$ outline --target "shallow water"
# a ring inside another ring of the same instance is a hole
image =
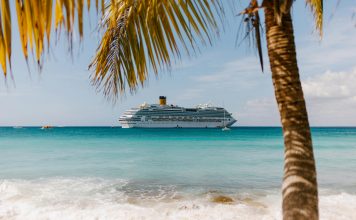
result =
[[[244,127],[234,128],[228,132],[223,132],[219,129],[132,129],[89,127],[81,128],[58,128],[43,130],[39,128],[0,128],[0,219],[281,219],[280,205],[281,201],[279,188],[281,183],[283,162],[283,140],[280,128],[260,127]],[[313,128],[312,132],[317,165],[320,194],[320,214],[322,219],[356,219],[354,208],[356,204],[356,128]],[[231,203],[223,204],[212,202],[220,194],[234,199]]]

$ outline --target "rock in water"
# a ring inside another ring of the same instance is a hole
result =
[[[232,203],[235,201],[231,198],[226,196],[220,195],[215,197],[212,199],[212,202],[225,204],[228,203]]]

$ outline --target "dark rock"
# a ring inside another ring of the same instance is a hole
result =
[[[212,200],[212,202],[216,203],[220,203],[225,204],[233,203],[234,201],[233,199],[227,196],[219,195],[220,196],[215,196]]]

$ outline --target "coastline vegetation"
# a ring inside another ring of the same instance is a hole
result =
[[[114,100],[128,88],[132,92],[145,83],[150,73],[149,66],[156,75],[159,71],[170,70],[172,60],[180,58],[182,52],[190,54],[198,50],[199,43],[209,45],[219,32],[221,19],[224,15],[224,4],[218,0],[194,0],[176,1],[172,0],[152,1],[126,0],[97,1],[71,0],[15,0],[17,19],[17,24],[24,56],[27,62],[30,50],[34,55],[39,66],[43,64],[44,53],[51,43],[51,36],[53,29],[58,33],[63,29],[66,33],[71,48],[75,23],[78,24],[79,37],[83,38],[83,14],[85,8],[89,9],[93,5],[101,14],[101,28],[103,35],[95,57],[89,67],[93,71],[92,80],[93,84],[109,99]],[[263,69],[261,28],[262,22],[259,13],[264,12],[267,48],[275,93],[283,129],[285,148],[285,156],[284,177],[282,189],[283,197],[283,219],[318,219],[318,197],[316,171],[309,122],[298,70],[291,12],[294,0],[250,0],[245,2],[247,7],[240,11],[245,23],[251,28],[247,31],[255,40],[262,68]],[[5,78],[11,66],[12,33],[13,25],[11,19],[10,1],[1,0],[0,43],[0,61]],[[315,19],[316,28],[322,36],[323,0],[306,0],[306,4],[310,7]]]

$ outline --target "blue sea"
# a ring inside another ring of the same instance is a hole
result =
[[[283,172],[283,139],[281,127],[236,127],[227,132],[217,129],[124,129],[117,127],[58,127],[43,130],[38,127],[26,127],[22,128],[2,127],[0,131],[0,219],[126,219],[265,219],[281,219],[281,184]],[[312,133],[318,174],[320,215],[321,219],[356,219],[356,128],[338,128],[313,128]],[[229,199],[224,203],[216,201],[223,196]]]

